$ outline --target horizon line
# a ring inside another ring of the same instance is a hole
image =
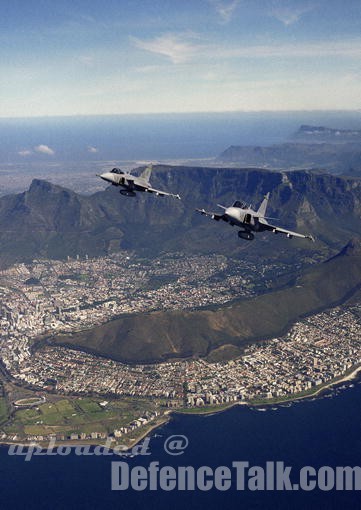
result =
[[[138,112],[116,113],[108,113],[70,114],[57,114],[26,116],[0,116],[0,121],[7,120],[22,120],[43,119],[66,118],[77,118],[82,117],[86,118],[91,117],[109,117],[132,116],[136,117],[143,116],[165,116],[170,115],[174,116],[181,115],[196,115],[209,114],[216,115],[237,113],[246,114],[270,114],[275,113],[279,114],[294,113],[311,113],[316,112],[323,113],[328,112],[343,113],[361,113],[361,109],[357,108],[353,109],[349,108],[324,108],[320,109],[314,108],[307,108],[305,109],[289,109],[281,110],[277,109],[273,110],[264,109],[254,110],[207,110],[179,112],[175,111],[163,112]]]

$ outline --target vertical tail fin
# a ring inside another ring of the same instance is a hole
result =
[[[151,174],[153,169],[153,165],[151,164],[142,172],[143,173],[139,176],[144,179],[148,182],[149,182]]]
[[[267,208],[270,195],[269,191],[264,197],[264,198],[257,212],[258,216],[260,217],[264,217],[266,213],[266,210]]]

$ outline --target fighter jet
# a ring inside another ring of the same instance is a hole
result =
[[[123,187],[120,191],[121,195],[136,197],[136,191],[143,192],[153,193],[159,196],[168,196],[180,199],[180,195],[169,193],[153,188],[149,182],[152,169],[152,165],[149,165],[142,173],[139,177],[125,172],[118,168],[114,168],[110,171],[97,176],[113,185]]]
[[[265,216],[270,194],[271,193],[267,193],[257,211],[253,210],[251,207],[240,201],[236,201],[231,207],[226,207],[216,204],[225,211],[223,214],[219,214],[205,211],[204,209],[197,209],[201,214],[206,215],[217,221],[222,220],[228,223],[232,226],[236,226],[242,228],[238,233],[239,237],[246,240],[254,240],[254,232],[272,231],[274,234],[280,233],[284,234],[289,238],[297,237],[300,238],[308,239],[314,242],[314,239],[312,235],[305,235],[273,225],[267,221],[270,219],[274,219]]]

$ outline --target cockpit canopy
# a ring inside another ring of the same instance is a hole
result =
[[[234,201],[233,207],[239,208],[242,209],[246,209],[247,207],[248,206],[244,203],[238,200],[235,203]]]
[[[111,173],[120,174],[124,174],[124,171],[120,170],[122,169],[117,168],[113,168],[111,171]]]

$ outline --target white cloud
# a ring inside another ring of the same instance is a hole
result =
[[[39,153],[49,155],[54,155],[55,153],[55,151],[48,146],[43,144],[41,144],[35,147],[34,146],[34,150]]]
[[[209,49],[209,53],[214,57],[221,58],[232,58],[236,57],[243,58],[270,58],[274,57],[293,58],[314,58],[338,56],[360,58],[361,56],[361,39],[355,39],[346,41],[328,41],[303,43],[297,44],[265,45],[238,47],[225,47]]]
[[[168,34],[156,38],[151,41],[144,41],[132,38],[137,47],[154,53],[166,56],[171,59],[174,64],[184,64],[196,58],[205,64],[210,60],[212,64],[212,71],[214,74],[214,66],[216,61],[238,58],[256,59],[261,58],[308,58],[313,59],[339,56],[340,57],[361,58],[361,38],[346,40],[340,40],[277,44],[253,45],[236,46],[232,45],[221,45],[194,43],[180,40],[180,36]],[[145,72],[152,72],[153,66],[147,66],[142,70]],[[137,72],[142,71],[138,67]]]
[[[82,55],[78,57],[78,61],[87,67],[93,67],[95,63],[95,61],[94,57],[85,55]]]
[[[147,65],[145,66],[141,66],[134,68],[134,71],[138,73],[145,74],[150,74],[161,71],[162,70],[162,66],[156,65]]]
[[[146,41],[133,37],[131,39],[136,47],[147,51],[167,57],[175,64],[183,63],[188,61],[196,54],[200,47],[191,41],[197,36],[188,34],[176,34],[168,33],[155,38],[155,39]]]
[[[301,17],[315,8],[315,5],[308,4],[301,6],[297,7],[294,5],[281,4],[277,3],[270,12],[270,15],[275,18],[281,22],[286,26],[288,26],[298,22]]]
[[[23,156],[21,157],[25,157],[28,156],[32,154],[32,151],[30,150],[25,149],[23,150],[18,151],[18,155]]]
[[[209,0],[210,4],[215,7],[216,11],[220,16],[222,21],[225,23],[229,22],[231,19],[235,10],[239,4],[239,0],[235,0],[228,2],[223,1],[225,0]]]
[[[99,151],[96,147],[90,146],[88,146],[88,152],[90,153],[94,153],[94,154],[99,152]]]

